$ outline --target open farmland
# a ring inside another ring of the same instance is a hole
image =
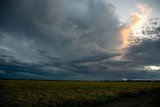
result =
[[[83,82],[63,81],[50,81],[30,80],[0,80],[0,106],[51,106],[55,107],[64,106],[68,107],[75,106],[90,106],[107,103],[120,98],[124,96],[136,96],[140,94],[154,92],[152,91],[160,90],[160,82]]]

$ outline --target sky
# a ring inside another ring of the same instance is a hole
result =
[[[153,16],[151,17],[160,17],[159,11],[160,9],[160,5],[159,7],[160,1],[158,0],[106,0],[113,4],[116,8],[116,9],[115,11],[118,16],[120,21],[122,22],[126,22],[126,19],[127,21],[129,17],[127,16],[129,16],[131,12],[136,10],[136,5],[139,3],[147,4],[148,6],[152,8],[152,14]]]
[[[42,79],[65,80],[121,80],[122,78],[135,79],[149,79],[153,80],[160,79],[160,19],[159,7],[160,1],[158,0],[1,0],[0,3],[0,78],[29,79]],[[117,49],[122,43],[122,39],[120,35],[120,29],[128,23],[131,13],[137,9],[138,2],[146,5],[152,9],[151,18],[154,23],[148,22],[148,24],[143,27],[144,36],[138,45],[134,44],[122,50]],[[156,22],[157,25],[153,27]]]

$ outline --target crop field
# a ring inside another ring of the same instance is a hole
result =
[[[68,107],[90,106],[107,103],[120,98],[123,96],[136,96],[140,94],[148,93],[152,92],[156,90],[160,90],[160,82],[84,82],[64,81],[51,81],[31,80],[0,80],[0,106],[13,106],[21,106],[25,107],[32,106],[48,106],[59,107],[63,106]]]

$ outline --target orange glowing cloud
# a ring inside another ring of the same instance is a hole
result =
[[[122,40],[122,46],[121,44],[120,49],[126,48],[130,43],[130,38],[133,34],[132,27],[133,29],[136,25],[137,27],[138,22],[139,23],[142,18],[143,17],[138,14],[134,12],[131,14],[131,23],[127,26],[122,27],[121,31],[120,29],[120,33]]]
[[[132,34],[132,30],[129,28],[131,27],[125,26],[121,29],[120,34],[122,39],[122,43],[120,47],[120,49],[122,49],[128,46],[129,42],[129,39]]]
[[[146,6],[148,5],[139,4],[138,7],[139,11],[140,11],[138,15],[138,12],[132,12],[131,15],[130,21],[128,25],[123,26],[120,30],[121,40],[122,38],[122,43],[120,47],[118,48],[120,49],[124,49],[128,47],[131,43],[132,39],[131,41],[132,37],[136,31],[136,29],[140,29],[145,22],[149,15],[150,11],[150,9]]]
[[[130,27],[134,27],[139,23],[142,18],[143,17],[135,12],[132,12],[131,15],[131,23]]]

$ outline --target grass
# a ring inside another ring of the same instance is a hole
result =
[[[9,106],[7,107],[14,106],[22,106],[26,107],[33,106],[46,106],[61,107],[59,106],[71,107],[84,106],[82,107],[89,106],[93,106],[93,105],[106,103],[117,99],[122,97],[123,96],[136,96],[143,93],[149,93],[160,89],[160,82],[83,82],[63,81],[51,81],[31,80],[0,80],[0,106]]]

